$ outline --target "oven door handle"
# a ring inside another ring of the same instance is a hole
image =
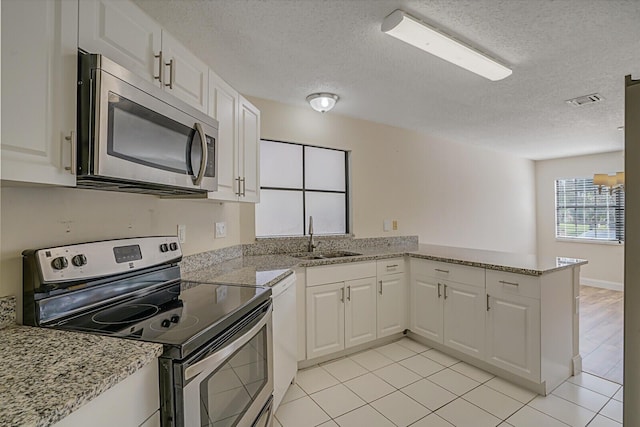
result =
[[[253,338],[258,331],[266,325],[267,325],[271,318],[272,308],[270,306],[267,312],[257,324],[239,338],[233,341],[228,345],[224,347],[202,360],[184,369],[184,378],[185,382],[188,382],[195,377],[204,371],[210,371],[214,370],[231,355],[242,347]]]

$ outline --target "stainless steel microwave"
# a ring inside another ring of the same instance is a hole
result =
[[[104,56],[79,52],[78,111],[77,166],[77,187],[163,195],[199,195],[206,196],[207,192],[217,190],[218,122],[200,111],[182,102],[169,93],[125,69]]]

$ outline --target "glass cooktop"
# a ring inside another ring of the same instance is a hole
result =
[[[242,317],[268,301],[271,294],[271,288],[262,287],[179,281],[166,287],[145,295],[127,299],[118,303],[63,320],[52,326],[58,329],[88,332],[158,343],[165,345],[165,351],[174,347],[176,357],[180,358],[217,336]]]

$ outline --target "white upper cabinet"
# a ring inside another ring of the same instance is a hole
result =
[[[89,53],[102,54],[138,75],[170,92],[178,98],[203,112],[207,112],[208,80],[208,67],[132,2],[116,0],[80,0],[79,5],[79,28],[78,47]]]
[[[259,152],[260,126],[260,111],[241,95],[240,100],[240,121],[239,144],[239,167],[241,168],[240,179],[242,188],[241,189],[240,201],[259,203],[259,197],[260,182],[259,177]]]
[[[206,113],[208,108],[207,100],[208,92],[208,66],[194,55],[186,48],[167,32],[163,30],[162,35],[163,72],[162,78],[165,89],[180,99]]]
[[[218,191],[209,193],[209,199],[259,203],[259,163],[260,111],[210,69],[209,74],[209,101],[208,114],[219,121],[218,146]]]
[[[77,49],[77,30],[78,2],[73,0],[53,0],[44,2],[28,1],[2,1],[2,127],[1,144],[2,156],[1,176],[4,181],[11,181],[68,186],[75,186],[75,181],[72,144],[75,144],[76,115]]]
[[[89,53],[100,53],[113,60],[129,70],[160,86],[160,75],[164,61],[160,55],[162,47],[162,28],[131,1],[98,0],[80,0],[79,5],[79,27],[78,42],[79,48]]]
[[[229,85],[210,69],[209,74],[209,103],[208,114],[219,121],[218,136],[218,191],[210,193],[209,197],[219,200],[238,200],[238,175],[237,168],[239,132],[239,93]]]

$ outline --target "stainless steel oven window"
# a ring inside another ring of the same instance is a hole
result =
[[[237,422],[256,399],[260,392],[268,383],[267,333],[263,330],[232,356],[228,360],[221,368],[204,379],[200,384],[200,412],[201,426],[220,425],[230,426],[237,425]]]
[[[183,402],[176,402],[179,409],[177,415],[183,422],[183,426],[215,427],[222,426],[236,426],[240,427],[251,426],[261,415],[266,403],[272,398],[273,387],[272,334],[272,310],[270,304],[268,310],[257,322],[253,322],[245,328],[226,344],[200,359],[182,364],[182,384],[177,384],[178,388],[175,398]]]

